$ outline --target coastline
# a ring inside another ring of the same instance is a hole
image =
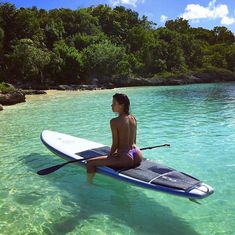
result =
[[[182,85],[210,83],[231,82],[235,81],[235,73],[224,69],[218,69],[220,70],[200,71],[183,74],[168,74],[168,76],[157,76],[149,78],[129,78],[131,77],[120,79],[121,78],[112,79],[109,83],[108,81],[104,84],[84,84],[76,85],[72,84],[53,86],[49,87],[45,89],[41,89],[41,87],[37,87],[40,89],[31,89],[31,87],[24,89],[16,87],[14,91],[9,93],[0,93],[0,111],[4,110],[4,106],[14,105],[18,103],[25,102],[29,99],[38,99],[42,95],[46,95],[51,96],[62,93],[65,91],[77,92],[84,91],[90,91],[108,89],[112,89],[120,87],[126,87],[149,86],[167,86]],[[8,84],[6,84],[13,87],[15,86]]]

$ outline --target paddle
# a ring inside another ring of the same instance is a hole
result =
[[[38,171],[37,174],[40,175],[46,175],[52,173],[57,170],[66,165],[70,163],[73,163],[82,161],[87,160],[83,158],[81,159],[73,160],[60,164],[44,169]],[[170,146],[170,144],[162,144],[164,145],[160,145],[149,147],[145,147],[140,149],[140,150],[144,150],[156,148],[168,146]]]

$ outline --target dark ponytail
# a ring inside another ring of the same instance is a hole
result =
[[[113,97],[119,104],[123,104],[124,106],[124,113],[127,115],[131,114],[130,113],[129,108],[130,110],[130,101],[127,95],[120,93],[115,93],[117,94],[113,95]]]

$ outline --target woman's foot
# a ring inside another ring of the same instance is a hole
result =
[[[87,173],[87,182],[88,184],[92,184],[95,173]]]

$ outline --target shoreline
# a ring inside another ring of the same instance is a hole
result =
[[[197,84],[214,83],[231,82],[235,82],[235,73],[230,71],[224,70],[219,70],[215,71],[208,71],[194,72],[186,74],[181,74],[173,76],[166,77],[138,78],[133,78],[119,79],[113,80],[105,85],[101,84],[91,85],[92,84],[74,85],[75,84],[53,86],[48,89],[43,89],[21,88],[16,87],[14,92],[8,93],[0,93],[0,111],[4,110],[4,106],[8,106],[18,104],[16,103],[26,102],[26,97],[32,99],[29,97],[36,97],[40,95],[47,95],[52,96],[55,94],[64,93],[64,91],[69,91],[73,92],[103,90],[128,87],[153,86],[171,86],[186,85]],[[13,85],[9,84],[7,85],[14,87]]]

